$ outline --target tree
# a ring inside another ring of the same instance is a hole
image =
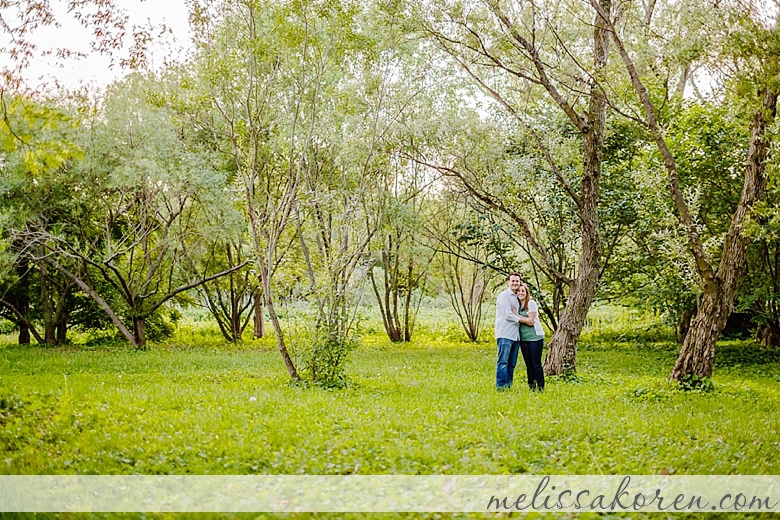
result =
[[[303,240],[302,247],[308,248],[304,229],[291,230],[308,212],[300,211],[301,187],[306,182],[312,195],[319,186],[316,178],[320,173],[332,180],[338,180],[340,169],[331,167],[330,138],[322,129],[333,102],[334,89],[349,76],[349,54],[357,42],[352,20],[357,7],[346,4],[304,4],[284,1],[269,4],[252,0],[228,0],[211,5],[196,4],[194,10],[196,41],[198,45],[197,79],[205,88],[218,118],[200,121],[220,140],[219,150],[232,160],[237,182],[245,194],[244,206],[251,236],[255,267],[279,349],[291,378],[296,381],[300,376],[287,347],[275,306],[275,274],[295,239]],[[342,273],[348,281],[356,264],[350,236],[347,242],[329,242],[335,249],[321,249],[324,270],[332,275]],[[311,200],[314,205],[312,222],[326,238],[331,231],[335,238],[343,237],[339,229],[330,228],[325,213],[317,214],[317,203],[323,211],[326,206],[317,194]],[[326,313],[323,300],[319,300],[323,326],[328,320],[323,314],[340,313],[341,303],[335,302]],[[316,286],[315,293],[328,290],[316,280],[316,270],[312,263],[307,269]],[[345,253],[337,265],[328,263],[331,254]]]
[[[306,370],[318,383],[340,385],[344,383],[343,365],[348,350],[355,344],[354,331],[358,304],[363,294],[363,280],[366,273],[372,278],[374,261],[370,249],[384,220],[387,207],[383,200],[384,186],[392,176],[391,164],[398,120],[409,101],[407,61],[411,53],[406,35],[399,25],[395,6],[371,3],[362,9],[351,9],[334,17],[328,31],[339,34],[328,47],[342,49],[341,66],[333,67],[320,104],[322,109],[316,126],[314,143],[308,152],[303,171],[304,180],[296,211],[299,238],[310,284],[310,293],[316,308],[313,345],[306,353]]]
[[[35,260],[42,252],[39,244],[27,240],[29,229],[53,229],[65,222],[81,209],[77,200],[70,201],[69,184],[73,179],[73,172],[69,165],[83,153],[74,141],[75,122],[65,112],[54,107],[52,103],[37,103],[22,96],[7,96],[0,93],[4,123],[0,128],[0,151],[3,162],[0,183],[2,187],[4,232],[3,239],[7,241],[6,276],[0,303],[4,315],[19,326],[19,344],[29,343],[31,334],[39,343],[60,344],[66,341],[68,315],[73,306],[72,298],[73,284]],[[42,334],[37,330],[35,321],[43,321],[44,330]]]
[[[542,155],[549,169],[575,205],[580,231],[580,250],[575,277],[571,278],[558,270],[550,252],[543,247],[534,226],[523,213],[514,212],[496,194],[479,190],[467,164],[457,167],[446,165],[440,169],[458,178],[481,203],[512,220],[550,274],[569,286],[568,300],[550,344],[544,370],[550,374],[564,374],[576,370],[576,355],[578,340],[587,312],[596,294],[602,253],[598,208],[607,98],[600,82],[604,76],[608,61],[608,38],[603,20],[595,16],[587,41],[584,31],[577,32],[583,25],[571,27],[561,23],[568,15],[569,9],[581,15],[581,10],[567,4],[563,10],[542,2],[530,2],[510,8],[494,1],[481,8],[455,2],[442,5],[438,19],[428,19],[427,30],[445,51],[460,64],[469,76],[513,118]],[[560,167],[537,125],[525,115],[534,109],[523,105],[523,99],[539,99],[540,92],[544,92],[549,100],[544,109],[560,110],[568,119],[568,123],[582,142],[581,165],[576,183],[569,179],[570,171]],[[601,5],[604,11],[611,12],[611,1],[604,0]],[[512,95],[512,91],[527,93],[520,99]],[[590,49],[587,53],[576,52],[584,48]]]
[[[437,268],[442,274],[445,292],[467,337],[474,342],[478,341],[482,320],[482,305],[489,286],[496,273],[491,267],[489,246],[482,239],[483,233],[473,231],[480,228],[479,215],[464,202],[458,200],[451,194],[445,194],[433,204],[433,212],[427,212],[426,230],[436,250]]]
[[[209,193],[222,191],[224,180],[207,166],[207,158],[188,148],[168,112],[150,104],[142,91],[155,87],[151,82],[137,74],[114,86],[107,98],[103,113],[95,113],[88,141],[86,160],[75,164],[81,181],[69,186],[85,199],[85,208],[55,229],[35,228],[26,233],[27,240],[46,249],[36,258],[63,274],[99,305],[133,347],[142,348],[146,342],[148,323],[157,323],[166,303],[189,290],[240,268],[245,264],[217,273],[211,272],[189,273],[179,267],[190,250],[189,244],[208,243],[209,238],[202,234],[204,205]]]
[[[744,270],[749,239],[743,231],[750,209],[762,199],[766,183],[765,165],[769,147],[766,137],[767,128],[774,120],[779,89],[775,82],[778,75],[774,34],[778,30],[768,28],[753,20],[738,4],[735,11],[717,3],[714,8],[729,30],[735,29],[727,46],[722,49],[723,55],[742,67],[745,75],[742,79],[752,86],[755,108],[750,126],[749,148],[747,153],[742,193],[719,252],[718,266],[705,252],[696,221],[680,187],[680,180],[676,158],[670,149],[658,118],[658,110],[635,62],[624,43],[625,33],[618,31],[610,14],[594,0],[590,0],[591,5],[607,28],[624,65],[644,112],[644,121],[660,152],[668,175],[670,194],[683,226],[702,291],[696,313],[670,378],[678,381],[711,377],[717,339],[734,307],[738,282]],[[761,46],[756,46],[754,42],[766,42]]]
[[[418,238],[422,230],[421,218],[424,206],[428,203],[427,184],[423,168],[415,162],[399,157],[391,164],[395,174],[387,178],[388,184],[382,189],[380,203],[384,204],[383,219],[371,247],[375,260],[375,267],[367,272],[389,340],[395,342],[410,342],[413,333],[417,314],[425,289],[427,266],[433,258],[432,251]]]
[[[246,266],[247,244],[240,242],[225,241],[211,245],[214,249],[205,260],[219,267],[206,268],[207,271],[230,271],[226,276],[212,280],[199,286],[198,291],[202,296],[204,304],[216,321],[221,333],[226,340],[233,342],[242,342],[244,332],[250,320],[255,317],[254,308],[257,290],[256,282],[250,268],[238,269],[238,266]],[[196,271],[204,268],[192,267]]]

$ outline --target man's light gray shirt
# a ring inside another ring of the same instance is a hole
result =
[[[517,297],[509,288],[499,294],[496,305],[495,339],[504,338],[516,341],[520,340],[519,325],[519,317],[511,309],[518,309],[519,305],[519,301]]]

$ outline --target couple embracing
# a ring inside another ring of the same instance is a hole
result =
[[[497,341],[498,355],[496,374],[496,388],[500,390],[508,389],[512,386],[514,371],[519,351],[521,352],[527,369],[528,383],[532,390],[544,390],[544,376],[541,358],[544,340],[544,333],[539,318],[538,305],[530,297],[528,287],[522,283],[520,275],[513,272],[508,275],[508,288],[499,294],[496,306],[495,336]]]

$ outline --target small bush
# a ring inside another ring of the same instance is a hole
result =
[[[347,378],[345,370],[345,364],[349,353],[358,346],[357,341],[351,338],[326,338],[315,342],[311,348],[303,371],[305,376],[315,384],[327,388],[342,388],[347,386]]]
[[[0,318],[0,334],[12,334],[18,331],[17,325],[12,322],[3,318]]]
[[[686,374],[680,381],[679,386],[681,390],[688,391],[692,391],[706,393],[714,391],[715,387],[711,378],[698,376],[693,374]]]

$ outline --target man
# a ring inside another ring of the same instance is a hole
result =
[[[495,337],[497,341],[498,355],[496,373],[496,390],[505,390],[511,388],[520,345],[519,322],[520,318],[517,312],[520,304],[516,294],[522,283],[519,273],[512,272],[508,276],[508,288],[498,295],[496,306]]]

